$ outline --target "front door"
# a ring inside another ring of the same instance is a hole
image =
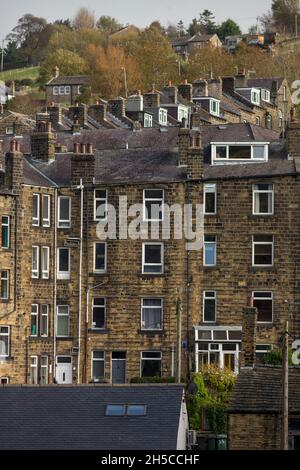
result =
[[[57,356],[56,367],[56,380],[58,384],[72,384],[72,357],[70,356]]]
[[[115,384],[124,384],[126,381],[126,352],[112,352],[112,383]]]

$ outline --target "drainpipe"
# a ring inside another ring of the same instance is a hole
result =
[[[83,231],[83,193],[84,187],[82,183],[82,179],[81,177],[79,186],[80,192],[80,244],[79,267],[79,298],[78,321],[78,353],[77,376],[77,383],[80,384],[80,373],[81,339],[81,323],[82,301],[82,265]]]
[[[56,324],[57,318],[56,314],[57,302],[57,196],[57,189],[54,189],[54,257],[53,255],[54,261],[54,269],[53,276],[54,280],[53,285],[53,369],[52,373],[53,383],[56,379]]]

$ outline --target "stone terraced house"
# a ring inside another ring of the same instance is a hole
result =
[[[137,377],[162,376],[185,380],[191,372],[212,363],[238,371],[242,346],[243,308],[251,303],[258,308],[257,354],[262,353],[279,344],[285,321],[289,318],[294,335],[299,334],[299,288],[300,126],[295,120],[290,125],[286,139],[281,139],[279,133],[250,124],[232,124],[225,126],[202,126],[201,131],[184,128],[129,130],[131,129],[83,130],[79,134],[53,133],[49,121],[39,121],[35,131],[20,138],[4,137],[1,149],[0,182],[0,380],[2,384],[41,383],[73,384],[95,382],[126,383]],[[108,204],[119,210],[120,197],[127,198],[128,207],[138,203],[142,205],[142,225],[155,220],[159,236],[142,239],[127,239],[118,220],[116,239],[101,240],[97,235],[97,226],[107,215]],[[186,251],[186,240],[174,237],[175,216],[171,215],[171,237],[167,239],[162,228],[165,214],[154,212],[155,206],[163,204],[200,204],[204,220],[203,249]]]

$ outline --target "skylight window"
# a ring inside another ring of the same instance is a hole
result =
[[[146,414],[146,405],[136,404],[125,405],[121,404],[110,404],[106,406],[106,416],[145,416]]]

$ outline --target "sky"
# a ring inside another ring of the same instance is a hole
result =
[[[18,19],[24,14],[29,13],[46,18],[49,22],[61,18],[72,18],[80,7],[85,6],[95,13],[97,18],[104,14],[115,17],[123,24],[132,23],[140,27],[145,26],[158,19],[164,25],[178,22],[181,18],[185,24],[189,24],[192,18],[197,17],[204,9],[208,9],[214,13],[217,22],[221,22],[230,17],[239,24],[245,33],[251,25],[256,24],[256,18],[269,10],[271,5],[271,0],[203,0],[83,0],[8,0],[10,1],[0,0],[0,41],[5,37],[17,23]]]

